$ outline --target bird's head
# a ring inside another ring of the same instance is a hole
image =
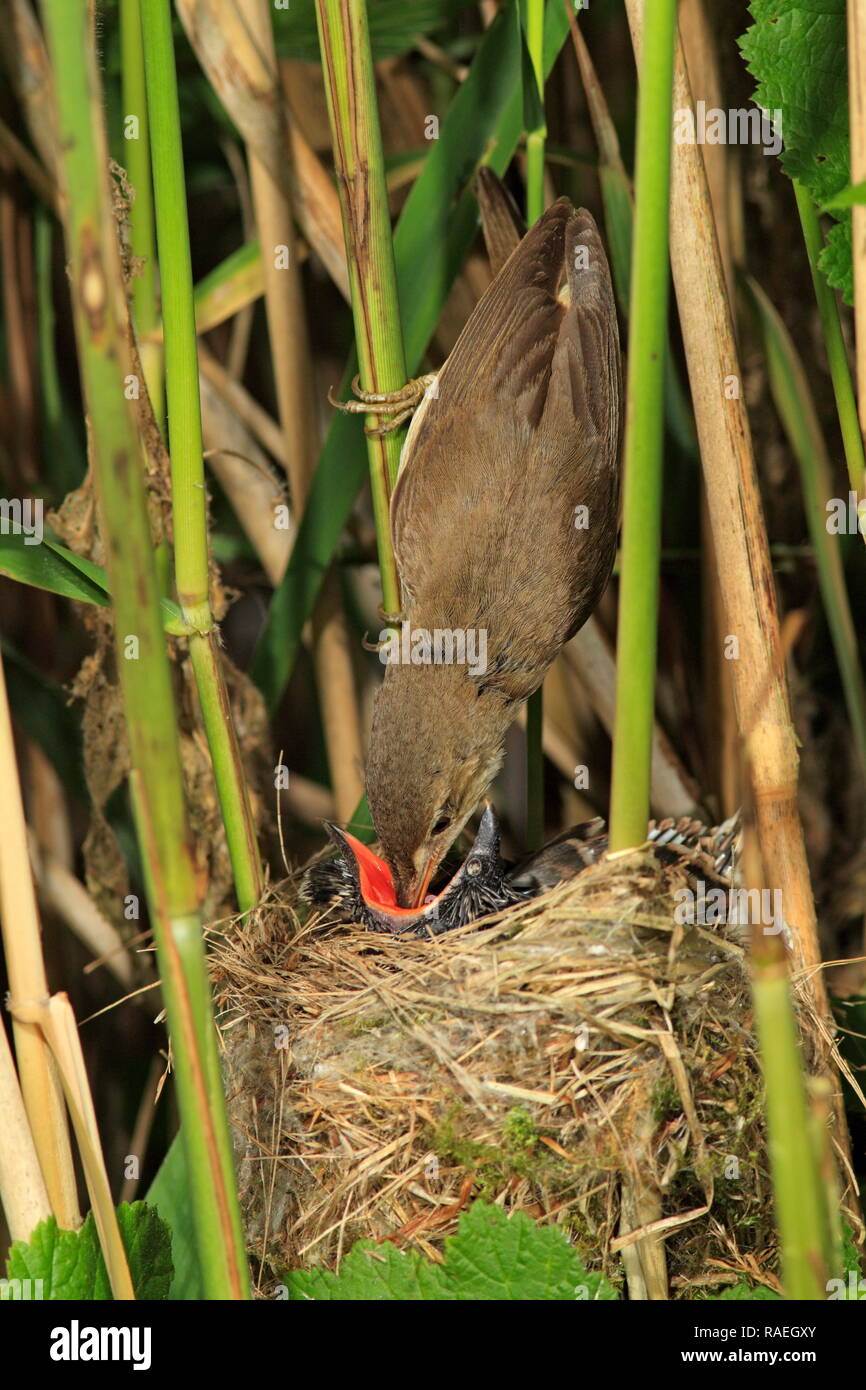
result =
[[[435,870],[485,794],[502,761],[505,732],[513,716],[499,696],[487,692],[458,667],[430,666],[389,666],[376,701],[366,775],[366,793],[382,852],[391,868],[398,902],[407,908],[422,905]]]

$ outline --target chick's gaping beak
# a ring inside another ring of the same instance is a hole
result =
[[[399,890],[390,866],[354,836],[332,824],[326,822],[327,833],[339,850],[362,905],[363,918],[377,928],[400,934],[436,922],[441,908],[451,895],[461,892],[467,864],[473,859],[475,870],[481,859],[491,857],[498,864],[499,830],[492,807],[487,807],[470,854],[444,889],[433,898],[429,893],[430,882],[441,856],[432,856],[425,861],[420,875],[408,885],[410,906],[403,906],[398,899]]]

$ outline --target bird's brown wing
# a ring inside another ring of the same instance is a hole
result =
[[[392,529],[405,600],[427,620],[451,627],[488,622],[508,665],[530,669],[553,656],[557,647],[584,621],[609,576],[615,545],[619,489],[617,457],[620,413],[620,369],[617,323],[606,257],[593,218],[562,199],[552,206],[519,244],[476,307],[438,378],[438,397],[427,400],[408,437],[391,508]],[[575,530],[574,508],[589,505],[593,526],[581,535]],[[571,303],[564,304],[556,294],[565,274]],[[522,698],[520,679],[515,680],[516,698]]]
[[[493,275],[498,274],[523,237],[525,229],[514,201],[503,183],[486,164],[479,171],[476,187],[485,244]]]

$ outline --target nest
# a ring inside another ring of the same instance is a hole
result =
[[[293,909],[297,885],[286,882],[247,924],[214,939],[212,956],[249,1253],[258,1288],[267,1291],[286,1269],[320,1264],[334,1269],[356,1238],[385,1239],[437,1257],[464,1207],[479,1197],[563,1227],[587,1264],[636,1297],[691,1297],[751,1275],[777,1288],[771,1189],[741,927],[684,927],[675,923],[673,891],[686,883],[685,872],[644,852],[608,858],[550,893],[436,940],[396,939],[317,919],[301,925]],[[813,1024],[802,1010],[806,1065],[817,1070],[821,1054]]]

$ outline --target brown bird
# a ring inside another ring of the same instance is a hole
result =
[[[618,527],[621,366],[616,313],[608,262],[592,215],[559,198],[505,258],[503,241],[518,241],[503,192],[490,176],[478,191],[496,273],[411,422],[391,503],[391,526],[402,591],[401,642],[392,647],[375,705],[366,775],[367,796],[384,857],[392,869],[398,903],[406,907],[422,904],[438,864],[486,792],[502,761],[505,735],[521,705],[540,685],[551,662],[596,607],[612,572]],[[467,658],[457,655],[432,641],[437,633],[464,634]]]

